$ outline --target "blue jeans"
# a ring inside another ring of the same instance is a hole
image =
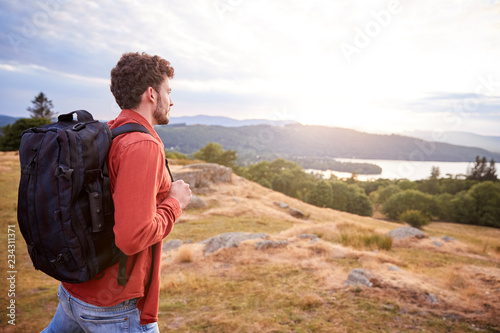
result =
[[[137,299],[132,299],[110,307],[100,307],[86,303],[70,295],[61,284],[58,291],[59,304],[52,320],[48,327],[42,333],[97,333],[148,332],[159,332],[157,323],[153,323],[146,325],[140,325],[140,312],[136,306]]]

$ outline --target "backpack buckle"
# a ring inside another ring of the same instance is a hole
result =
[[[72,130],[77,131],[81,130],[81,129],[85,128],[86,124],[84,123],[77,123],[77,124],[73,126]]]

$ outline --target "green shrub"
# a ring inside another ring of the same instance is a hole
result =
[[[438,195],[434,197],[437,207],[437,209],[436,214],[438,218],[439,219],[443,221],[453,221],[453,208],[452,201],[454,197],[451,194],[447,193],[443,193]]]
[[[356,185],[349,185],[351,191],[348,202],[347,207],[347,212],[363,216],[372,216],[373,212],[373,207],[371,202],[368,196],[364,192],[361,188]]]
[[[15,151],[19,150],[21,139],[22,134],[24,130],[34,127],[41,127],[39,126],[50,124],[52,120],[45,118],[22,118],[11,124],[9,124],[1,128],[0,143],[0,151]]]
[[[399,215],[399,219],[407,223],[413,227],[415,228],[419,228],[419,229],[424,226],[429,224],[429,219],[425,214],[418,210],[408,210]]]
[[[378,195],[376,203],[379,204],[383,204],[392,196],[403,191],[401,189],[399,186],[395,185],[388,185],[390,186],[380,187],[377,191]]]
[[[386,214],[390,219],[397,220],[401,214],[408,210],[418,210],[428,217],[436,215],[436,204],[432,196],[415,190],[408,190],[395,194],[389,198],[382,208],[382,213]]]
[[[188,159],[187,155],[181,153],[176,151],[171,151],[165,150],[165,157],[168,159]]]
[[[332,188],[328,182],[324,181],[319,181],[312,189],[309,198],[309,203],[321,207],[327,207],[331,205],[333,192],[332,193]]]
[[[489,181],[486,181],[475,185],[467,192],[475,202],[476,219],[475,224],[485,226],[496,227],[500,227],[500,184]]]
[[[462,191],[457,193],[451,201],[451,220],[458,223],[475,224],[477,219],[476,207],[476,203],[474,198],[469,195],[467,191]]]

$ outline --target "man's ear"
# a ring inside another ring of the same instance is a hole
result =
[[[154,103],[156,99],[155,91],[152,87],[148,87],[144,92],[143,94],[143,98],[147,101],[149,102],[153,102]]]

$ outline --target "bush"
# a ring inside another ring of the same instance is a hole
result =
[[[347,211],[347,207],[349,199],[349,186],[341,181],[332,181],[330,182],[333,193],[332,194],[332,199],[329,207],[338,210],[343,211]]]
[[[419,229],[424,226],[429,224],[429,219],[425,214],[418,210],[408,210],[399,215],[399,219],[407,223],[411,226],[415,228],[419,228]]]
[[[39,126],[50,124],[50,119],[42,118],[21,118],[14,123],[2,127],[2,133],[0,136],[0,151],[15,151],[19,150],[21,139],[22,134],[24,130],[34,127],[41,127]]]
[[[378,195],[376,203],[379,204],[383,204],[392,196],[403,191],[401,189],[399,186],[395,185],[390,185],[385,187],[377,189]]]
[[[476,207],[476,203],[474,198],[469,195],[467,191],[461,191],[454,196],[450,203],[451,205],[451,220],[458,223],[475,224],[477,219]]]
[[[435,215],[436,211],[436,204],[431,195],[423,193],[419,191],[413,190],[408,190],[392,195],[383,206],[382,213],[386,214],[389,218],[395,220],[399,219],[400,214],[408,210],[418,210],[428,217]]]
[[[237,158],[237,153],[233,150],[224,150],[222,145],[218,143],[210,142],[205,147],[200,149],[193,154],[194,158],[205,161],[211,163],[215,163],[226,166],[230,167],[234,166]]]
[[[165,157],[168,159],[188,159],[187,155],[181,153],[176,151],[169,151],[165,150]]]
[[[331,186],[325,181],[320,181],[315,185],[311,191],[309,198],[309,203],[321,207],[327,207],[331,205],[332,199],[332,194],[333,194]]]
[[[453,221],[453,208],[452,201],[454,197],[450,194],[448,193],[444,193],[436,196],[435,197],[435,201],[437,206],[437,210],[436,214],[438,218],[439,219],[443,221]]]
[[[372,216],[373,210],[372,204],[369,198],[361,188],[356,185],[348,185],[351,191],[347,205],[347,212],[363,216]]]
[[[476,219],[475,224],[493,227],[500,227],[500,184],[497,184],[490,181],[486,181],[475,185],[467,192],[475,202]]]

